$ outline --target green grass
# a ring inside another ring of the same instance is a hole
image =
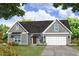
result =
[[[41,55],[42,52],[44,48],[44,46],[13,46],[13,47],[16,51],[16,53],[20,56],[36,56]]]
[[[79,51],[79,46],[75,45],[71,45],[69,46]]]

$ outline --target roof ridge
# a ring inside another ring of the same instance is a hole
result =
[[[49,21],[55,21],[53,20],[41,20],[39,21],[22,21],[25,22],[38,22]],[[65,20],[58,20],[61,21],[67,21]],[[19,21],[18,20],[18,22],[19,22]]]

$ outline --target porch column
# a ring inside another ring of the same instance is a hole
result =
[[[45,43],[45,39],[44,34],[42,34],[43,38],[43,43]]]
[[[37,38],[36,39],[36,44],[40,44],[40,41],[39,40],[41,39]]]

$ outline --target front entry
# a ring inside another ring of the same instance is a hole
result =
[[[36,37],[33,37],[33,44],[36,44]]]

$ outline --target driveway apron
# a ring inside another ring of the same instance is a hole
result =
[[[45,56],[78,56],[79,54],[79,52],[76,50],[68,46],[57,46],[49,45],[47,46],[46,46],[42,54],[40,55]]]

